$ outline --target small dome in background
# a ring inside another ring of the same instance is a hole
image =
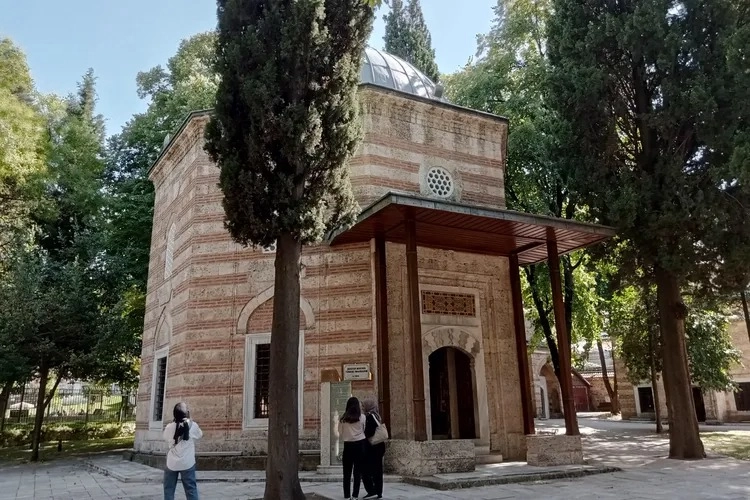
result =
[[[433,82],[423,73],[411,64],[395,56],[368,46],[364,54],[360,79],[361,83],[368,83],[431,99],[443,100],[443,87]]]

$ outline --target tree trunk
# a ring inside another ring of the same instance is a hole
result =
[[[6,421],[5,414],[8,404],[7,405],[10,395],[14,382],[6,382],[2,389],[0,393],[0,432],[4,430],[5,425]]]
[[[604,384],[611,402],[611,414],[620,414],[619,406],[619,402],[616,390],[610,382],[602,343],[600,338],[597,341],[597,345],[602,371],[602,375]]]
[[[656,428],[656,433],[659,434],[663,433],[662,417],[661,413],[660,398],[658,388],[658,379],[656,367],[656,361],[655,334],[652,330],[649,334],[649,345],[650,367],[650,375],[655,414]]]
[[[650,355],[651,359],[650,374],[651,372],[651,384],[653,396],[655,416],[656,428],[655,430],[657,434],[663,433],[662,417],[661,413],[660,398],[658,388],[658,377],[656,371],[655,353],[652,351]]]
[[[270,358],[268,458],[266,469],[266,486],[264,496],[264,500],[304,500],[298,474],[299,446],[298,390],[303,389],[298,387],[299,326],[300,296],[300,269],[301,243],[290,234],[283,234],[278,237],[275,264],[275,280]]]
[[[573,307],[575,295],[573,269],[569,254],[560,257],[560,262],[562,270],[562,279],[565,316],[565,321],[567,329],[569,342],[568,349],[571,353],[572,357]]]
[[[537,265],[531,265],[524,268],[531,290],[533,301],[538,314],[540,323],[550,354],[550,359],[552,363],[555,374],[559,379],[560,370],[559,355],[557,344],[552,332],[549,314],[538,290],[538,285],[536,279],[536,273],[538,269]]]
[[[685,328],[687,309],[682,300],[676,276],[657,266],[655,270],[659,314],[662,340],[663,378],[667,401],[670,444],[669,457],[677,459],[694,459],[705,458],[704,448],[700,438],[698,424],[693,401],[690,376],[688,367]]]
[[[750,340],[750,313],[748,309],[748,304],[746,294],[744,290],[740,292],[744,315],[748,337]]]
[[[39,373],[39,385],[34,423],[34,427],[32,431],[32,448],[31,461],[36,463],[39,459],[39,450],[42,426],[44,418],[44,408],[46,389],[46,385],[48,381],[49,372],[49,368],[43,364],[41,365]]]

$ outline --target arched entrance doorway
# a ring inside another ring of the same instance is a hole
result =
[[[472,358],[461,350],[454,347],[442,347],[433,352],[429,357],[429,378],[432,439],[474,439],[478,437],[476,422],[475,390],[472,369]]]

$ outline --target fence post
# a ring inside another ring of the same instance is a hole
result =
[[[87,425],[89,420],[89,412],[91,397],[89,392],[86,392],[86,408],[85,421],[85,425]]]
[[[17,415],[17,423],[21,423],[21,417],[22,413],[25,394],[26,387],[26,383],[24,382],[22,389],[20,401],[19,405],[19,409]]]

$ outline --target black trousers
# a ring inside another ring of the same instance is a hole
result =
[[[382,495],[383,491],[383,459],[385,452],[385,443],[381,443],[374,445],[370,445],[368,441],[366,445],[366,472],[364,480],[365,487],[370,494]]]
[[[344,442],[344,447],[342,460],[343,464],[344,478],[343,486],[345,498],[350,498],[351,496],[358,497],[362,478],[363,471],[365,467],[365,446],[366,440],[351,442]],[[354,481],[353,492],[350,491],[350,486],[352,473],[353,471]]]

